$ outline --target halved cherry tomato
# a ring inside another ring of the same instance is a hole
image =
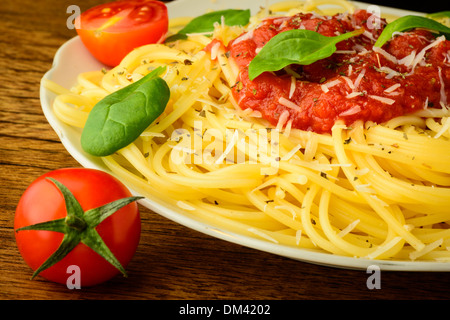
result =
[[[17,246],[26,263],[35,271],[54,254],[63,241],[63,233],[54,231],[32,230],[25,230],[17,231],[17,229],[49,221],[60,219],[74,226],[79,226],[81,221],[69,222],[64,193],[48,178],[52,178],[67,188],[72,194],[81,206],[81,210],[86,215],[88,210],[97,208],[120,199],[132,199],[131,194],[125,185],[109,174],[98,170],[82,168],[66,168],[52,171],[43,175],[32,182],[23,194],[16,209],[14,225]],[[95,230],[98,234],[95,240],[105,244],[124,269],[132,258],[136,250],[140,239],[141,227],[140,215],[137,203],[132,201],[114,211],[96,226]],[[85,244],[83,239],[61,260],[39,273],[42,277],[58,283],[67,284],[67,280],[71,275],[68,271],[70,266],[77,266],[80,271],[80,286],[91,286],[109,280],[121,271]],[[92,237],[85,232],[84,238]],[[84,230],[89,231],[87,226]]]
[[[168,30],[168,15],[167,8],[164,3],[154,0],[122,0],[96,6],[84,12],[80,15],[76,25],[76,30],[82,41],[90,52],[95,57],[101,62],[109,66],[117,66],[125,56],[135,48],[148,44],[163,42]]]

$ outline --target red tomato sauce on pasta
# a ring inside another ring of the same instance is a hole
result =
[[[330,132],[332,127],[337,120],[343,120],[348,126],[358,120],[382,123],[395,117],[411,113],[424,108],[441,108],[450,98],[450,41],[424,30],[418,30],[396,34],[381,50],[374,50],[373,45],[387,22],[381,19],[380,28],[371,28],[370,14],[361,9],[353,14],[339,14],[331,17],[312,14],[300,14],[290,17],[267,18],[259,26],[231,41],[228,46],[229,57],[239,66],[239,76],[233,88],[233,95],[242,110],[249,108],[260,112],[262,117],[275,126],[284,126],[322,133]],[[296,28],[316,31],[326,36],[335,36],[363,27],[367,30],[362,35],[337,43],[337,51],[327,59],[320,60],[310,65],[292,65],[278,72],[265,72],[252,81],[248,78],[248,65],[262,47],[274,36],[281,32]]]

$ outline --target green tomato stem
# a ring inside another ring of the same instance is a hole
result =
[[[87,225],[87,224],[84,219],[76,216],[70,216],[68,215],[65,219],[65,223],[70,227],[75,229],[81,232],[86,229]]]

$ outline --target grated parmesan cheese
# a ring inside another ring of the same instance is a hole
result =
[[[357,77],[354,83],[355,90],[356,89],[358,88],[360,84],[362,79],[364,76],[366,72],[366,69],[362,69],[358,76]]]
[[[293,109],[297,111],[301,111],[301,109],[298,105],[287,99],[283,97],[280,97],[278,101],[280,104],[291,109]]]
[[[360,185],[356,185],[355,188],[358,192],[368,193],[372,193],[372,194],[376,192],[372,189],[370,187],[371,184],[362,184]]]
[[[337,50],[333,53],[340,54],[356,54],[356,50]]]
[[[395,84],[384,90],[385,93],[391,93],[400,87],[402,86],[400,85],[402,84],[398,83],[396,84]]]
[[[236,39],[233,43],[234,44],[235,44],[239,43],[243,41],[250,40],[254,37],[253,36],[254,29],[251,29],[251,30],[246,33],[245,33]]]
[[[299,245],[301,240],[302,232],[301,230],[297,230],[295,236],[297,246],[298,245]]]
[[[281,160],[286,161],[288,161],[293,156],[294,156],[295,153],[301,149],[301,145],[300,144],[296,144],[298,145],[296,146],[292,149],[286,154],[283,156]]]
[[[410,67],[414,61],[414,60],[416,56],[416,52],[415,50],[410,53],[410,54],[399,60],[398,59],[398,63],[407,67]]]
[[[343,76],[342,77],[346,82],[350,88],[350,89],[354,90],[355,88],[355,87],[352,81],[349,77]]]
[[[295,220],[297,215],[296,211],[292,208],[288,206],[284,205],[278,205],[280,206],[275,206],[275,209],[280,210],[285,210],[292,214],[292,219]]]
[[[352,231],[357,226],[360,221],[360,219],[357,219],[351,223],[346,227],[339,232],[338,235],[338,236],[342,238],[343,237]]]
[[[364,94],[361,92],[352,92],[346,95],[347,100],[348,99],[351,99],[357,97],[357,96],[361,96]]]
[[[220,157],[219,156],[215,163],[216,164],[221,164],[234,147],[238,139],[238,131],[234,131],[231,141],[228,144],[227,142],[227,146],[225,150]]]
[[[248,231],[252,233],[268,240],[275,243],[278,243],[278,241],[272,237],[265,233],[257,229],[253,228],[249,228]]]
[[[411,260],[415,260],[420,257],[430,252],[443,244],[443,239],[439,239],[427,245],[422,249],[418,251],[411,252],[409,256]]]
[[[382,254],[389,250],[399,243],[402,239],[402,237],[398,236],[396,237],[393,238],[393,239],[386,243],[377,247],[374,251],[367,255],[367,258],[370,259],[374,259],[378,257]]]
[[[399,76],[403,75],[401,73],[396,71],[391,68],[385,66],[381,66],[383,67],[378,68],[378,71],[383,72],[387,74],[385,77],[387,79],[391,79],[395,76]]]
[[[432,43],[422,49],[416,56],[412,63],[412,67],[411,74],[415,72],[414,71],[415,67],[419,64],[419,62],[423,61],[426,52],[431,48],[437,45],[445,40],[445,36],[441,36],[441,37],[436,38]]]
[[[262,113],[260,111],[251,109],[252,108],[246,108],[244,111],[243,109],[242,116],[245,117],[262,118]]]
[[[361,168],[363,169],[359,169],[355,171],[355,175],[360,176],[362,176],[370,172],[370,169],[368,168]]]
[[[375,195],[371,195],[371,198],[378,202],[379,203],[384,207],[389,207],[389,205],[385,202]]]
[[[284,133],[283,133],[285,137],[289,138],[292,127],[293,120],[291,119],[289,119],[285,127]]]
[[[442,119],[442,124],[441,128],[434,137],[436,139],[443,135],[446,131],[450,130],[450,117],[447,117]]]
[[[327,93],[329,90],[329,88],[333,87],[339,84],[340,84],[340,80],[338,79],[331,81],[327,83],[322,84],[321,87],[321,88],[324,93]]]
[[[363,36],[364,36],[370,39],[371,41],[376,42],[376,40],[372,33],[367,30],[365,30],[363,34]]]
[[[141,136],[144,137],[157,137],[164,138],[167,136],[163,133],[147,131],[145,131],[141,133]]]
[[[176,205],[182,209],[188,210],[190,211],[194,211],[195,209],[195,207],[194,207],[189,204],[185,202],[180,200],[181,201],[177,201]]]
[[[220,44],[218,41],[211,49],[211,60],[215,60],[217,58],[220,46]]]
[[[380,96],[372,95],[368,95],[368,97],[381,102],[385,104],[391,105],[395,103],[395,100],[388,98]]]
[[[288,119],[290,116],[290,115],[289,111],[285,110],[284,110],[280,116],[277,124],[276,128],[278,131],[282,131],[281,130],[284,126],[288,120]]]
[[[395,64],[399,64],[398,61],[398,59],[394,56],[390,54],[386,51],[383,49],[379,47],[375,47],[375,45],[372,50],[375,52],[380,54],[388,60],[394,63]]]
[[[291,99],[295,91],[296,87],[296,78],[293,76],[291,76],[291,82],[289,95],[289,99]]]
[[[358,105],[355,106],[339,114],[340,117],[352,115],[360,112],[361,111],[361,107]]]

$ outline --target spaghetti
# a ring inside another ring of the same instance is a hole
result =
[[[271,125],[255,109],[240,109],[232,94],[239,70],[222,46],[213,46],[209,52],[203,49],[211,43],[211,38],[201,34],[191,34],[188,38],[164,45],[160,44],[143,46],[133,51],[116,68],[79,74],[76,86],[69,91],[48,82],[48,88],[60,93],[54,101],[54,111],[58,118],[72,126],[82,128],[92,107],[103,97],[139,79],[158,66],[166,66],[166,72],[162,76],[171,89],[171,97],[164,113],[136,141],[115,154],[101,158],[109,169],[143,195],[159,194],[160,198],[199,218],[228,230],[279,244],[345,256],[373,259],[450,261],[450,212],[450,112],[447,105],[437,108],[426,108],[416,113],[394,118],[382,124],[358,121],[350,126],[336,122],[329,133],[317,133],[295,129],[281,113],[278,127]],[[212,36],[226,44],[254,26],[269,15],[291,15],[298,12],[315,12],[319,14],[330,14],[330,10],[318,8],[325,2],[317,0],[300,4],[296,1],[282,2],[258,13],[247,27],[230,27],[219,23]],[[355,9],[347,1],[327,0],[327,4],[336,4],[350,13]],[[392,86],[387,92],[394,92],[398,86]],[[286,101],[279,101],[292,108]]]

